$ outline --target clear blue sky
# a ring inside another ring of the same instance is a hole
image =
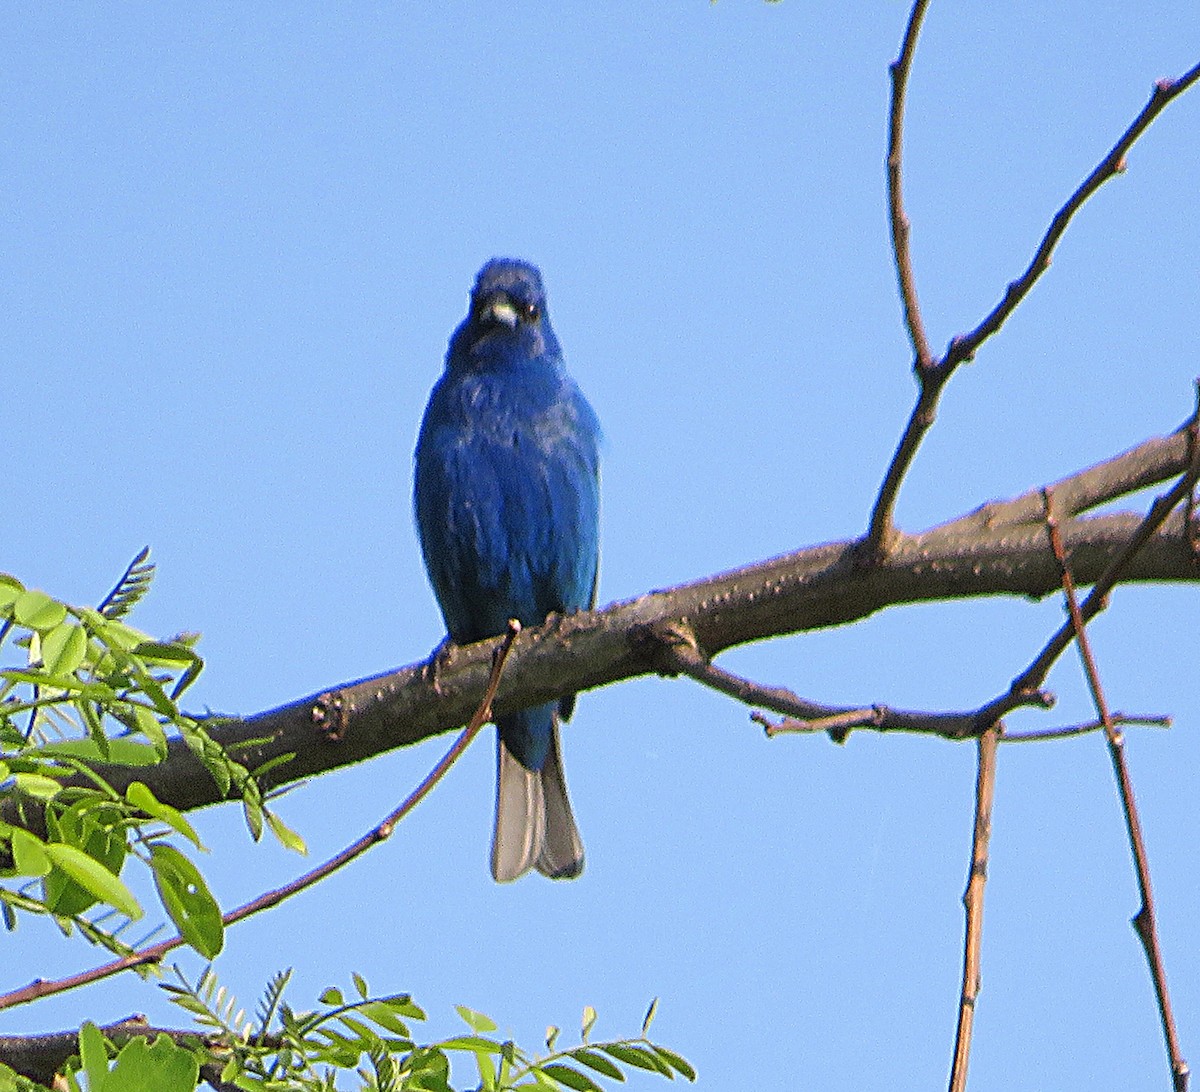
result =
[[[216,710],[248,713],[426,656],[443,632],[411,525],[411,453],[421,412],[478,266],[491,255],[520,255],[543,266],[559,339],[605,427],[602,602],[860,531],[914,392],[888,246],[883,172],[888,81],[908,7],[689,2],[489,5],[459,1],[432,5],[36,5],[8,13],[0,58],[5,226],[0,238],[6,520],[0,567],[69,600],[95,601],[145,542],[160,566],[153,594],[133,620],[157,634],[200,629],[209,666],[195,699]],[[580,882],[493,885],[486,869],[495,777],[492,740],[483,740],[392,840],[322,887],[232,931],[217,970],[248,1005],[278,967],[297,967],[295,1005],[357,968],[381,991],[411,991],[431,1012],[430,1034],[452,1033],[454,1002],[492,1013],[525,1044],[596,1005],[601,1035],[635,1031],[650,997],[661,996],[658,1036],[694,1061],[706,1088],[940,1088],[947,1072],[956,1011],[975,750],[913,737],[764,738],[744,709],[684,681],[643,680],[584,695],[566,737],[566,765],[589,862]],[[1060,476],[1176,426],[1190,412],[1197,356],[1200,93],[1173,104],[1068,234],[1050,272],[1005,331],[957,376],[899,504],[910,531]],[[1053,212],[1136,114],[1157,77],[1179,75],[1200,57],[1200,8],[1191,3],[934,4],[912,75],[907,182],[920,291],[935,345],[974,324],[1024,266]],[[1107,757],[1101,738],[1001,750],[972,1089],[1161,1089],[1167,1077],[1148,973],[1128,920],[1138,903]],[[1176,715],[1173,731],[1134,730],[1130,741],[1184,1051],[1200,1065],[1200,967],[1194,587],[1120,590],[1093,638],[1115,708]],[[1004,689],[1062,617],[1059,604],[1009,601],[892,610],[859,626],[739,650],[723,663],[821,700],[968,707]],[[441,739],[310,783],[280,805],[320,860],[371,827],[414,785],[449,742]],[[307,862],[247,838],[229,807],[198,817],[217,853],[203,863],[227,907],[294,876]],[[42,1030],[141,1012],[175,1018],[156,990],[129,978],[4,1015],[0,1030]],[[91,965],[93,951],[28,925],[0,940],[5,987]],[[1013,726],[1052,726],[1091,716],[1072,657],[1051,678],[1061,704]]]

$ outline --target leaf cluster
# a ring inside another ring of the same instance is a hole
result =
[[[164,911],[186,942],[208,959],[223,948],[222,912],[188,851],[207,851],[193,827],[181,811],[161,801],[139,780],[118,794],[97,771],[104,766],[151,767],[167,759],[170,738],[180,738],[226,796],[240,796],[250,830],[257,839],[266,824],[286,845],[303,850],[303,842],[268,809],[252,772],[211,739],[202,719],[183,711],[178,702],[204,669],[194,633],[157,640],[123,620],[147,591],[154,570],[143,549],[97,608],[74,606],[26,586],[14,576],[0,573],[0,800],[9,819],[0,820],[0,912],[9,931],[16,928],[20,912],[50,915],[63,928],[124,955],[131,949],[121,937],[145,912],[121,874],[131,858],[148,868]]]
[[[456,1007],[468,1033],[428,1043],[418,1043],[410,1027],[427,1016],[408,994],[372,996],[364,976],[353,974],[353,992],[330,986],[319,995],[320,1008],[305,1012],[295,1012],[283,998],[291,972],[279,973],[268,986],[251,1021],[208,968],[192,986],[176,969],[177,982],[163,985],[175,1002],[191,1013],[204,1032],[201,1063],[220,1066],[220,1081],[232,1087],[267,1092],[324,1092],[343,1087],[337,1077],[352,1075],[363,1092],[455,1092],[450,1077],[455,1057],[471,1062],[478,1092],[503,1092],[526,1089],[602,1092],[602,1081],[624,1082],[628,1070],[641,1069],[671,1079],[677,1074],[694,1081],[696,1073],[684,1058],[647,1038],[656,1005],[651,1006],[638,1037],[593,1042],[590,1035],[597,1018],[592,1007],[585,1008],[579,1046],[558,1048],[558,1028],[549,1028],[545,1054],[536,1055],[494,1035],[498,1025],[488,1017],[463,1006]]]

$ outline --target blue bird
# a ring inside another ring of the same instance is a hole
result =
[[[535,266],[514,259],[493,259],[481,268],[472,291],[469,313],[450,338],[445,367],[426,408],[415,453],[415,515],[426,567],[452,642],[462,645],[504,633],[510,617],[534,627],[551,615],[587,609],[594,605],[598,564],[598,420],[589,404],[565,370],[561,349],[550,323],[541,275]],[[499,718],[497,793],[491,868],[496,881],[513,881],[533,867],[551,878],[574,878],[583,871],[584,853],[568,797],[561,761],[559,719],[571,716],[573,696]]]

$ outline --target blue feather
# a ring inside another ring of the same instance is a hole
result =
[[[470,312],[451,337],[445,371],[432,392],[421,427],[415,459],[415,513],[425,563],[451,639],[462,645],[503,633],[510,617],[534,627],[551,614],[590,608],[594,604],[598,559],[598,422],[589,404],[567,373],[548,315],[540,272],[526,262],[498,258],[482,267],[472,292]],[[571,713],[573,698],[521,711],[499,720],[497,826],[493,847],[493,871],[499,879],[511,879],[533,866],[554,876],[578,876],[584,862],[560,767],[557,718]]]

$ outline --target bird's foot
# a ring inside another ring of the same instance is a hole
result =
[[[443,693],[440,683],[440,677],[442,672],[450,667],[458,647],[448,636],[439,643],[422,669],[423,678],[428,682],[437,697],[442,697]]]

